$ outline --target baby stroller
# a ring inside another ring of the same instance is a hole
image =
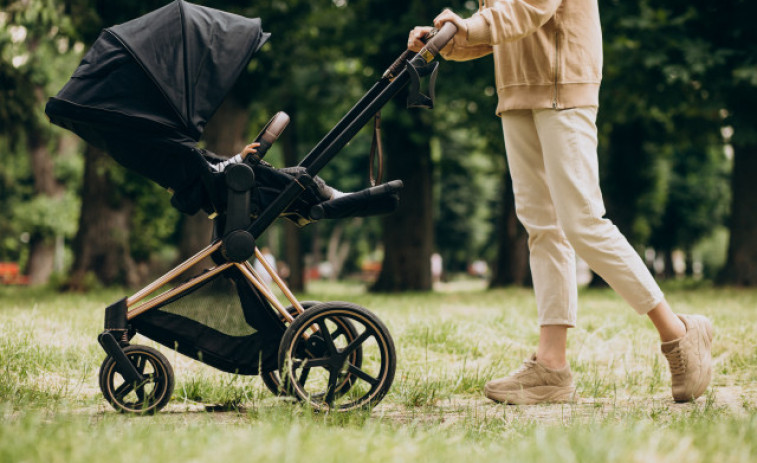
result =
[[[431,107],[432,98],[419,93],[420,77],[436,74],[433,59],[454,33],[453,27],[441,29],[420,54],[405,52],[370,90],[295,168],[277,169],[261,159],[287,125],[288,116],[279,112],[258,135],[259,152],[229,165],[197,146],[205,125],[254,53],[269,39],[259,21],[178,0],[143,16],[104,30],[63,89],[47,103],[46,112],[52,122],[74,132],[89,143],[108,152],[116,161],[173,191],[172,204],[180,211],[191,214],[203,209],[213,217],[215,232],[210,245],[139,291],[110,305],[105,311],[105,329],[97,338],[107,355],[99,371],[99,385],[108,402],[120,412],[155,413],[169,402],[174,386],[174,373],[166,357],[154,348],[129,343],[137,333],[222,371],[244,375],[259,375],[275,394],[291,395],[321,411],[343,411],[374,406],[385,396],[395,376],[396,356],[392,337],[383,323],[369,310],[348,302],[299,302],[256,246],[256,241],[279,216],[303,225],[317,220],[389,213],[396,207],[402,183],[396,180],[355,193],[336,195],[316,175],[381,108],[410,82],[410,105]],[[282,304],[249,260],[256,258],[289,302]],[[210,257],[214,265],[203,268]]]

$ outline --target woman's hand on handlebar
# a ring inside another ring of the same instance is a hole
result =
[[[408,42],[408,49],[414,52],[418,52],[424,47],[425,43],[422,39],[434,29],[432,27],[424,26],[418,26],[411,30],[409,35]]]
[[[467,26],[464,20],[459,15],[448,9],[446,9],[436,17],[433,22],[436,29],[441,29],[445,23],[450,22],[456,25],[458,30],[454,38],[458,43],[465,43],[467,40]],[[408,49],[415,52],[419,52],[426,43],[422,40],[429,32],[433,31],[431,27],[419,26],[411,30],[408,40]]]
[[[433,23],[435,28],[441,29],[444,24],[448,22],[451,22],[457,26],[458,31],[454,38],[459,39],[467,39],[467,26],[464,20],[458,15],[449,9],[445,9],[434,19]]]

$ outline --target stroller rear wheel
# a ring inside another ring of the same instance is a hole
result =
[[[281,378],[298,400],[307,402],[317,410],[326,411],[344,411],[372,407],[380,401],[388,391],[393,380],[396,366],[396,354],[392,338],[384,324],[367,309],[348,302],[329,302],[314,307],[297,317],[284,334],[279,349],[279,364]],[[339,322],[347,321],[352,326],[350,340],[341,335]]]
[[[357,336],[356,330],[349,320],[340,318],[334,318],[329,320],[329,324],[333,323],[336,328],[332,333],[335,343],[345,345],[354,340]],[[294,396],[294,392],[289,383],[282,384],[278,370],[261,373],[261,378],[268,389],[277,396]],[[351,383],[349,380],[349,375],[342,375],[338,381],[336,389],[336,394],[344,394],[350,389]],[[351,361],[359,367],[362,363],[362,348],[357,348],[351,356]],[[317,301],[303,301],[301,304],[306,311],[322,303]],[[299,314],[294,307],[290,306],[286,309],[288,313],[296,318]]]
[[[108,402],[118,411],[140,414],[152,414],[162,409],[170,400],[174,387],[174,372],[167,359],[157,350],[146,346],[130,345],[123,349],[124,353],[145,380],[138,384],[129,384],[117,370],[115,360],[110,356],[105,358],[99,372],[99,383],[101,391]]]
[[[274,395],[283,396],[292,395],[290,391],[286,391],[282,387],[279,375],[277,370],[271,370],[273,371],[263,372],[260,375],[265,385]],[[318,301],[301,301],[300,303],[305,311],[321,302]],[[295,308],[291,306],[286,307],[286,311],[295,318],[299,314]],[[279,313],[279,319],[283,324],[285,321],[284,317]]]

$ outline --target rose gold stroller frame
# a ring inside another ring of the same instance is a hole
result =
[[[232,266],[236,266],[242,274],[266,299],[289,324],[294,319],[270,288],[266,285],[250,263],[246,261],[242,263],[228,262],[213,267],[175,287],[165,291],[143,303],[139,303],[209,257],[221,247],[222,241],[210,245],[151,283],[130,297],[126,298],[127,314],[127,320],[131,320],[135,317],[156,307],[168,300],[179,297],[198,285],[212,278]],[[254,247],[254,254],[275,283],[299,314],[304,313],[304,308],[272,266],[268,263],[258,248]]]

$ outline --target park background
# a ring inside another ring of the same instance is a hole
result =
[[[611,1],[599,1],[604,34],[604,73],[598,122],[601,175],[607,214],[662,278],[685,275],[726,284],[757,285],[757,119],[757,40],[749,19],[755,8],[747,2]],[[161,1],[127,1],[113,2],[24,0],[4,3],[0,19],[0,209],[0,262],[16,263],[31,285],[52,283],[65,290],[85,290],[98,285],[139,286],[198,250],[210,240],[210,221],[203,215],[184,217],[170,207],[170,193],[122,168],[104,154],[50,124],[42,111],[48,98],[58,92],[102,28],[137,16],[166,3]],[[382,134],[389,179],[401,178],[406,184],[399,212],[385,218],[316,223],[301,230],[283,223],[262,239],[282,263],[287,263],[291,287],[304,290],[306,278],[319,275],[337,279],[367,273],[374,291],[429,290],[432,285],[430,258],[436,252],[442,257],[444,279],[464,274],[474,260],[487,261],[491,286],[529,284],[525,233],[515,219],[501,130],[494,112],[496,96],[491,56],[467,63],[441,63],[435,110],[406,110],[402,94],[383,110]],[[273,38],[253,60],[207,128],[202,145],[221,156],[231,156],[242,148],[277,110],[286,111],[293,120],[269,156],[275,166],[295,165],[359,98],[403,50],[408,31],[416,24],[427,24],[446,4],[469,16],[478,6],[477,2],[395,1],[210,1],[207,5],[262,19]],[[345,191],[367,187],[368,155],[373,130],[368,126],[321,175],[334,186]]]
[[[104,307],[208,244],[211,224],[205,215],[183,216],[170,207],[170,193],[119,166],[106,155],[49,123],[42,109],[64,84],[101,30],[164,5],[167,1],[2,0],[0,16],[0,262],[7,264],[0,290],[0,457],[0,461],[127,460],[129,451],[110,452],[124,440],[135,443],[146,458],[215,459],[218,444],[226,444],[224,457],[249,458],[249,445],[257,446],[264,461],[296,460],[298,451],[317,461],[347,461],[352,454],[368,460],[450,461],[477,455],[485,460],[632,461],[755,461],[757,353],[754,346],[757,266],[757,31],[752,24],[757,7],[749,1],[599,0],[604,38],[604,72],[598,121],[600,170],[607,214],[649,264],[677,310],[707,314],[717,326],[715,386],[698,403],[680,406],[670,401],[667,374],[653,332],[594,276],[581,293],[581,321],[569,349],[582,401],[569,407],[497,407],[480,398],[484,381],[516,367],[534,346],[536,331],[525,234],[515,218],[500,126],[494,112],[496,96],[491,56],[467,63],[441,62],[435,110],[406,109],[402,93],[382,111],[382,128],[388,178],[406,182],[399,211],[387,217],[321,222],[299,229],[283,221],[261,239],[288,270],[288,283],[298,294],[314,299],[349,299],[375,310],[388,324],[401,351],[397,380],[384,404],[372,415],[322,416],[268,400],[258,383],[179,362],[173,412],[138,425],[110,412],[93,383],[102,354],[95,341]],[[295,165],[403,51],[410,28],[429,23],[446,6],[468,17],[479,7],[477,1],[365,0],[197,1],[262,20],[272,39],[253,60],[206,130],[202,146],[224,157],[238,152],[277,110],[287,111],[293,121],[266,158],[277,166]],[[372,128],[366,127],[321,174],[331,184],[344,191],[366,187]],[[431,270],[431,255],[442,256],[443,270],[437,282]],[[197,414],[204,404],[218,404],[230,413]]]

